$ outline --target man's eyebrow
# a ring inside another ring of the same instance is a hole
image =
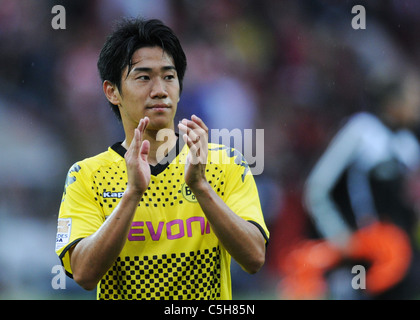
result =
[[[130,73],[135,72],[150,72],[154,69],[147,67],[134,67],[131,71]],[[160,69],[164,71],[171,70],[175,70],[176,72],[176,68],[174,66],[170,65],[168,66],[164,66]]]

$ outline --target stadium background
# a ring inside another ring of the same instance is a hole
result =
[[[311,226],[301,202],[302,187],[309,171],[346,116],[365,108],[363,101],[367,82],[383,77],[392,77],[395,70],[411,64],[415,70],[420,65],[420,46],[417,38],[420,27],[420,2],[413,0],[373,0],[367,1],[305,0],[152,0],[74,0],[68,1],[0,0],[0,181],[0,299],[92,299],[95,293],[84,291],[67,278],[65,290],[54,290],[51,286],[53,265],[60,264],[54,250],[57,215],[67,170],[75,161],[100,152],[124,135],[106,103],[96,69],[97,56],[114,19],[126,15],[161,19],[173,28],[180,38],[186,52],[189,63],[178,113],[178,117],[189,116],[193,111],[203,118],[211,128],[265,129],[264,173],[256,177],[267,223],[272,235],[264,268],[256,275],[250,277],[233,265],[234,299],[278,299],[282,275],[277,265],[296,241],[309,236]],[[351,25],[352,17],[351,8],[357,4],[364,5],[367,13],[367,30],[354,30]],[[66,10],[66,30],[54,30],[51,26],[52,6],[62,4]]]

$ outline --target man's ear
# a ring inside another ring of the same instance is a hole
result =
[[[117,106],[121,103],[121,96],[117,87],[109,81],[107,80],[106,79],[103,83],[103,90],[108,100],[113,104]]]

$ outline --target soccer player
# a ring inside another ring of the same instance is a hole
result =
[[[171,29],[158,20],[124,19],[107,39],[99,56],[98,67],[103,83],[103,90],[113,110],[122,123],[126,140],[114,144],[101,154],[75,163],[69,171],[59,212],[56,250],[68,275],[87,291],[97,287],[97,299],[231,299],[230,262],[232,257],[249,273],[255,273],[263,266],[269,234],[262,213],[256,185],[248,165],[242,155],[234,149],[208,142],[208,129],[202,120],[194,115],[178,124],[179,133],[175,132],[174,118],[182,89],[182,83],[187,64],[185,55],[178,39]]]
[[[307,208],[321,236],[337,249],[352,265],[350,267],[344,263],[330,272],[332,295],[339,299],[350,299],[371,298],[380,299],[411,298],[416,296],[418,284],[417,267],[413,264],[418,261],[418,251],[415,247],[416,227],[418,225],[415,206],[406,193],[407,178],[420,169],[420,145],[418,139],[414,133],[420,121],[420,97],[418,93],[419,79],[417,74],[408,73],[393,80],[387,85],[376,85],[371,95],[377,103],[374,109],[375,113],[361,112],[352,116],[338,132],[314,167],[308,178],[304,194]],[[368,268],[366,290],[355,290],[351,285],[352,272],[347,269],[355,265],[355,258],[367,261],[376,267]]]

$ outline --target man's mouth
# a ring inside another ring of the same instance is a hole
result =
[[[158,111],[164,111],[165,109],[169,109],[170,107],[169,105],[165,104],[157,104],[147,107],[146,108],[146,109]]]

